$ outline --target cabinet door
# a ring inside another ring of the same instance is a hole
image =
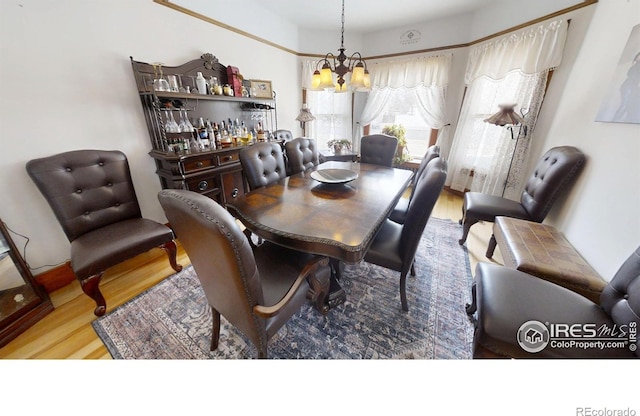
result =
[[[244,186],[244,178],[241,170],[232,171],[226,172],[221,175],[221,180],[223,189],[224,201],[225,204],[233,200],[239,196],[244,195],[245,191]]]

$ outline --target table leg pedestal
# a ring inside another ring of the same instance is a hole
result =
[[[331,259],[330,262],[331,272],[331,276],[329,292],[328,296],[326,298],[326,303],[329,309],[335,308],[346,301],[346,293],[339,283],[339,279],[342,277],[341,268],[345,266],[337,259]]]

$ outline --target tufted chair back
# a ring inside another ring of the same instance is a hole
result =
[[[521,203],[532,221],[542,222],[557,199],[574,180],[586,161],[584,154],[575,147],[567,146],[550,148],[542,157],[536,166],[521,195]]]
[[[600,301],[600,305],[616,324],[628,326],[631,322],[635,322],[636,328],[640,327],[640,245],[623,264],[601,293]],[[640,337],[636,337],[636,345],[640,347]],[[635,349],[636,356],[640,357],[640,348]]]
[[[115,223],[129,219],[142,217],[134,189],[126,156],[121,151],[77,150],[27,162],[27,171],[51,207],[69,241],[73,241],[80,236],[96,229]]]
[[[288,174],[291,175],[311,169],[319,164],[319,154],[315,140],[305,137],[299,137],[285,143],[285,150],[288,163]]]
[[[251,190],[268,185],[286,177],[286,169],[282,149],[278,143],[272,142],[259,142],[240,151],[239,158]]]
[[[362,137],[360,151],[361,153],[360,162],[392,167],[398,141],[397,138],[389,135],[381,134],[373,134]]]
[[[275,131],[274,134],[276,140],[279,140],[285,143],[293,139],[292,131],[288,130],[281,129]]]

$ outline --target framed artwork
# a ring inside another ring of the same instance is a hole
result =
[[[632,123],[640,124],[640,25],[635,25],[632,30],[614,73],[613,79],[600,107],[597,115],[595,121],[606,122]]]
[[[250,85],[251,89],[255,92],[251,95],[259,98],[267,98],[271,99],[273,97],[271,81],[259,80],[251,80]]]

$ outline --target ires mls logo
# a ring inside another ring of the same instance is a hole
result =
[[[631,322],[627,325],[584,323],[575,324],[543,322],[532,320],[521,325],[516,335],[517,341],[522,349],[530,353],[537,353],[548,347],[556,348],[598,349],[603,350],[608,349],[627,348],[633,352],[637,347],[637,322]]]

